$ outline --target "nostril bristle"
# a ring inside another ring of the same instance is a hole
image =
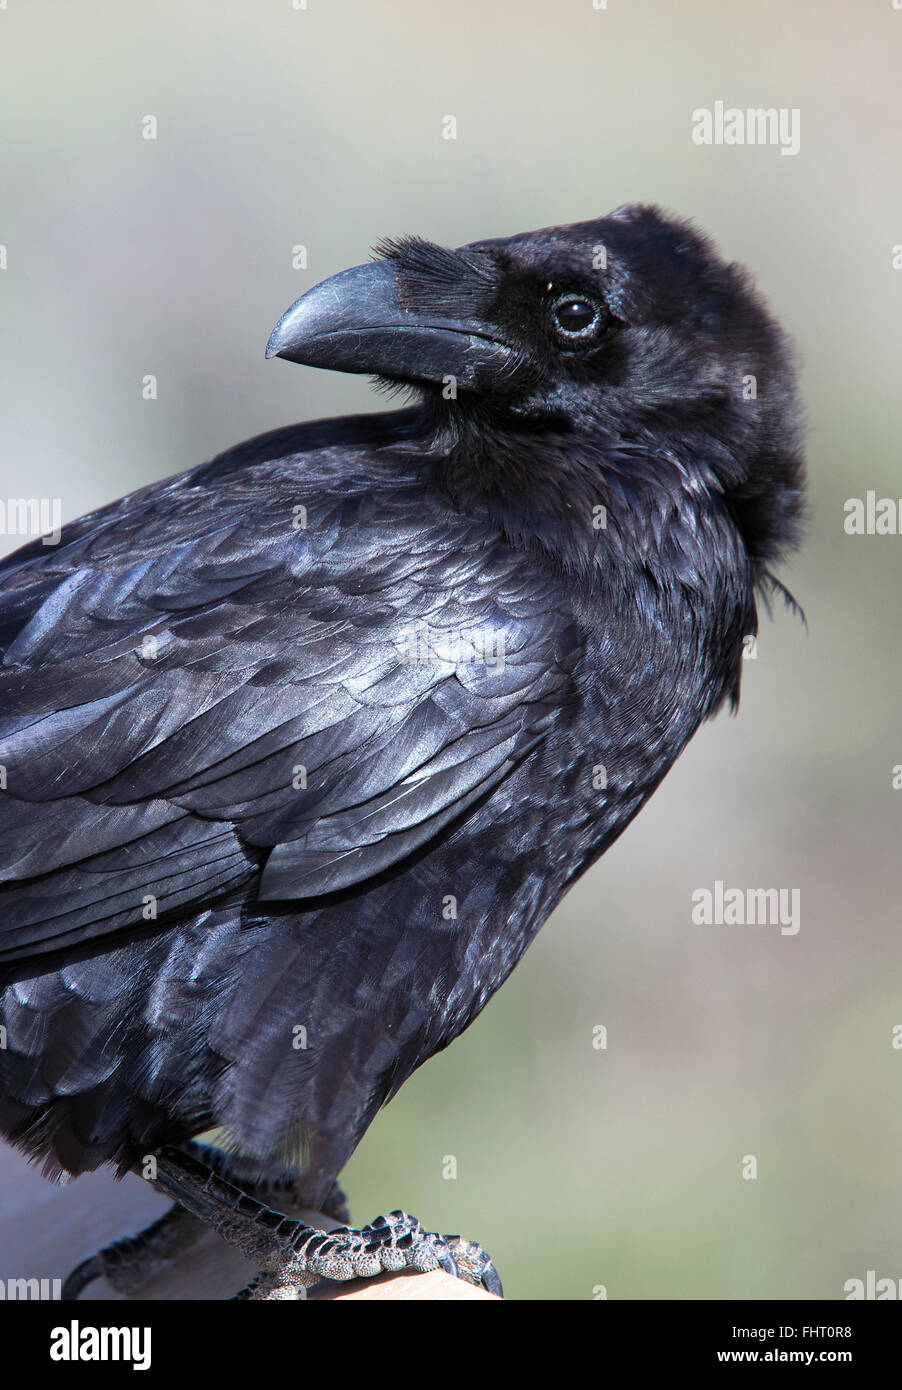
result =
[[[376,258],[393,261],[396,265],[398,302],[402,307],[452,315],[478,311],[484,308],[494,289],[498,267],[488,253],[448,248],[416,236],[384,239],[374,246],[373,253]]]

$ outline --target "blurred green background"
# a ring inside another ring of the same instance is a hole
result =
[[[785,610],[763,625],[757,660],[745,664],[742,712],[704,728],[638,821],[561,905],[508,983],[464,1038],[421,1070],[376,1122],[345,1173],[357,1219],[403,1204],[434,1230],[462,1230],[492,1251],[511,1297],[588,1299],[603,1284],[610,1298],[840,1297],[849,1277],[902,1277],[902,1052],[892,1049],[892,1026],[902,1023],[899,834],[902,792],[892,789],[892,766],[902,763],[900,537],[844,535],[843,504],[848,496],[899,495],[902,271],[893,269],[893,247],[902,242],[899,81],[902,15],[889,0],[657,3],[587,0],[334,0],[125,4],[109,0],[10,0],[0,11],[0,203],[3,469],[0,496],[59,496],[67,519],[261,431],[295,420],[386,407],[363,380],[263,361],[268,333],[283,308],[316,281],[364,259],[377,238],[413,231],[451,245],[599,215],[624,201],[649,200],[696,219],[729,257],[747,263],[799,345],[810,425],[811,532],[803,555],[782,575],[806,609],[809,632]],[[801,932],[692,924],[690,894],[714,883],[801,888]],[[714,104],[800,108],[802,149],[694,146],[690,113]],[[0,1183],[32,1191],[22,1160],[4,1150]],[[742,1179],[743,1155],[757,1156],[758,1180]],[[141,399],[146,373],[159,381],[157,401]],[[158,139],[142,139],[144,116],[157,117]],[[595,1025],[608,1027],[607,1050],[592,1048]],[[307,269],[292,268],[295,245],[307,246]],[[458,139],[441,136],[447,114],[458,118]],[[457,1179],[442,1176],[446,1155],[457,1157]],[[78,1205],[77,1184],[60,1201]]]

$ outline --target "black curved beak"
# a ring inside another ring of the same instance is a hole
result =
[[[390,259],[356,266],[320,283],[299,299],[280,319],[271,335],[265,356],[279,356],[298,363],[353,373],[371,374],[402,381],[419,381],[446,384],[450,377],[463,389],[490,391],[513,372],[518,356],[513,348],[493,335],[491,328],[473,317],[458,318],[416,313],[399,306],[396,297],[396,267]]]

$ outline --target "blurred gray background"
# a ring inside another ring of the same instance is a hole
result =
[[[611,1298],[841,1297],[850,1277],[902,1277],[902,1051],[892,1049],[892,1027],[902,1023],[899,834],[902,794],[891,783],[902,749],[899,720],[902,536],[846,536],[842,505],[849,496],[902,495],[899,460],[902,282],[892,251],[902,240],[899,74],[902,16],[889,0],[755,0],[751,3],[554,0],[307,0],[123,3],[8,0],[0,11],[0,169],[2,474],[0,496],[58,496],[67,519],[257,433],[294,420],[386,407],[364,381],[263,360],[268,333],[282,310],[311,284],[365,258],[377,238],[413,231],[451,245],[599,215],[624,201],[649,200],[696,219],[729,257],[747,263],[799,345],[808,410],[812,524],[804,554],[782,575],[806,609],[809,631],[782,608],[762,629],[757,660],[745,663],[742,711],[704,728],[638,821],[561,905],[507,985],[463,1038],[421,1070],[377,1120],[345,1174],[358,1220],[403,1204],[433,1229],[465,1232],[492,1251],[511,1297],[588,1298],[602,1284]],[[800,108],[801,150],[693,145],[691,112],[714,104]],[[714,884],[800,888],[802,930],[692,924],[691,891]],[[84,1191],[109,1189],[115,1235],[127,1206],[106,1174],[55,1192],[5,1148],[0,1161],[4,1212],[74,1214]],[[45,1275],[46,1227],[35,1225],[35,1268],[0,1273]],[[142,377],[158,377],[158,400],[142,400]],[[757,1157],[758,1179],[742,1178],[743,1156]],[[158,139],[141,138],[144,116],[156,116]],[[447,114],[458,119],[458,139],[441,136]],[[307,269],[292,267],[295,245],[307,246]],[[606,1051],[591,1045],[597,1024],[608,1028]],[[442,1176],[445,1156],[457,1157],[457,1179]]]

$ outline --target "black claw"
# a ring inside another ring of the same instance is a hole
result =
[[[98,1279],[103,1277],[103,1270],[98,1257],[95,1255],[83,1261],[70,1272],[63,1284],[61,1294],[61,1301],[76,1301],[83,1290],[91,1283]]]
[[[450,1247],[458,1246],[459,1265],[460,1271],[458,1277],[475,1286],[481,1285],[488,1292],[503,1299],[503,1288],[500,1277],[490,1257],[484,1249],[477,1243],[467,1241],[458,1236],[447,1235],[443,1238]]]

